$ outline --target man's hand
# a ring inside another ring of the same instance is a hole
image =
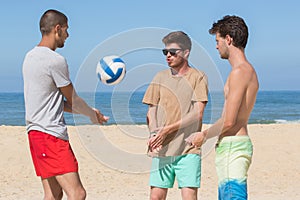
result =
[[[186,142],[195,147],[201,147],[206,141],[206,134],[203,132],[197,132],[192,134],[187,138],[185,140]]]
[[[150,151],[157,151],[161,150],[163,142],[164,142],[166,137],[168,133],[168,128],[159,128],[154,131],[158,133],[154,135],[149,139],[148,144]]]
[[[162,146],[162,145],[158,147],[155,149],[151,148],[150,144],[152,143],[156,136],[156,132],[155,134],[151,134],[148,141],[147,146],[148,144],[148,154],[150,152],[151,153],[155,153],[155,154],[159,152],[161,150]]]
[[[104,116],[98,109],[94,108],[92,109],[95,111],[95,115],[92,117],[90,117],[91,122],[95,124],[99,124],[103,125],[102,124],[107,122],[109,119],[109,117],[108,116]]]

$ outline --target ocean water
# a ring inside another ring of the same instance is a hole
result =
[[[80,96],[86,100],[88,104],[101,110],[102,113],[110,117],[108,124],[146,124],[147,105],[141,104],[144,92],[124,93],[99,92],[97,93],[81,93]],[[250,124],[290,123],[300,123],[300,91],[260,91],[257,96],[257,100],[249,121]],[[0,125],[12,125],[21,126],[25,125],[25,114],[23,93],[0,93]],[[221,92],[210,93],[209,102],[205,110],[203,123],[213,123],[221,114],[224,100]],[[68,125],[77,125],[90,124],[89,119],[84,116],[66,113],[65,118]]]

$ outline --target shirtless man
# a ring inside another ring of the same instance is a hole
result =
[[[248,32],[247,26],[242,18],[235,16],[227,16],[213,24],[208,33],[216,35],[216,48],[219,52],[221,58],[228,60],[232,68],[224,87],[224,91],[225,99],[222,117],[208,129],[197,133],[191,136],[187,141],[198,147],[202,145],[207,139],[218,135],[218,141],[216,147],[216,166],[218,177],[218,184],[219,200],[228,199],[247,199],[247,174],[251,161],[253,149],[251,141],[248,135],[247,124],[252,110],[254,106],[259,85],[257,76],[253,67],[246,58],[244,50],[247,44]]]

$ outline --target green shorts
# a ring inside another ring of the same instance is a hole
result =
[[[189,187],[198,188],[200,187],[201,169],[201,156],[197,154],[187,154],[179,156],[159,157],[154,157],[152,160],[152,165],[150,175],[150,186],[162,188],[172,188],[174,184],[175,176],[178,183],[178,188],[185,188]]]
[[[234,195],[237,199],[247,199],[247,174],[249,167],[251,163],[253,150],[252,142],[248,136],[227,136],[222,139],[218,145],[216,149],[216,159],[215,159],[218,178],[218,182],[219,200],[231,199]]]

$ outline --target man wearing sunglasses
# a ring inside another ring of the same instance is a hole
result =
[[[204,73],[196,69],[189,66],[188,59],[191,49],[191,41],[187,34],[181,31],[168,33],[162,40],[166,47],[162,51],[165,56],[169,68],[156,74],[144,95],[143,102],[149,105],[147,116],[148,125],[150,132],[150,137],[148,143],[148,155],[152,156],[152,169],[150,175],[150,184],[151,188],[150,195],[150,199],[166,199],[168,188],[172,188],[176,177],[178,186],[181,190],[182,199],[196,200],[198,188],[200,187],[201,165],[200,148],[190,145],[184,141],[194,132],[201,130],[203,112],[208,99],[207,79]]]

